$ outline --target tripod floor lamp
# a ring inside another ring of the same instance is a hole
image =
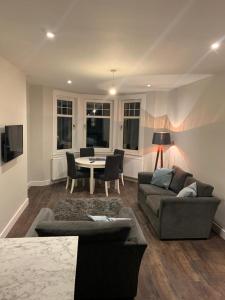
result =
[[[166,132],[154,132],[153,135],[152,144],[158,145],[157,152],[157,154],[155,164],[155,169],[153,170],[156,170],[158,163],[159,157],[160,155],[161,164],[161,168],[163,168],[163,145],[169,145],[171,144],[171,140],[170,133]]]

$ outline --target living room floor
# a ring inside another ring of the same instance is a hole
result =
[[[139,283],[138,294],[135,300],[166,299],[186,299],[184,300],[210,299],[214,300],[221,299],[225,299],[225,242],[213,232],[209,240],[159,241],[151,226],[142,212],[138,207],[136,198],[137,192],[137,184],[134,182],[126,181],[124,187],[121,186],[121,192],[120,197],[124,205],[131,207],[134,211],[141,226],[148,243],[148,247],[144,255],[139,276]],[[29,189],[29,197],[30,201],[28,206],[7,237],[23,237],[38,213],[42,207],[48,207],[53,208],[58,200],[67,198],[90,197],[87,185],[85,189],[80,185],[72,195],[65,189],[65,182],[61,182],[50,186],[40,187],[33,187]],[[94,197],[105,197],[103,186],[97,185]],[[119,196],[114,190],[114,186],[112,186],[109,192],[109,196]]]

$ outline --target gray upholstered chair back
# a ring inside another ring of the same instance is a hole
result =
[[[73,179],[76,179],[76,168],[74,154],[69,152],[66,152],[67,164],[67,176],[68,176]]]
[[[119,172],[120,160],[120,156],[118,155],[111,155],[106,157],[106,162],[104,172],[104,180],[106,181],[110,181],[114,180],[119,179]]]
[[[119,172],[122,173],[123,173],[123,163],[125,151],[124,150],[116,149],[114,151],[114,155],[119,155],[120,157],[120,161]]]
[[[95,156],[94,148],[92,147],[88,147],[86,148],[80,148],[80,157],[91,157]]]

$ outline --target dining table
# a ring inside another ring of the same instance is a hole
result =
[[[79,157],[75,159],[76,165],[79,167],[86,168],[90,169],[90,194],[93,194],[94,192],[94,169],[104,169],[105,167],[106,157]]]

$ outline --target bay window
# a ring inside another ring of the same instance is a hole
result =
[[[107,102],[93,102],[89,101],[91,102],[86,102],[86,146],[88,147],[103,148],[108,148],[110,147],[111,113],[111,103]]]

